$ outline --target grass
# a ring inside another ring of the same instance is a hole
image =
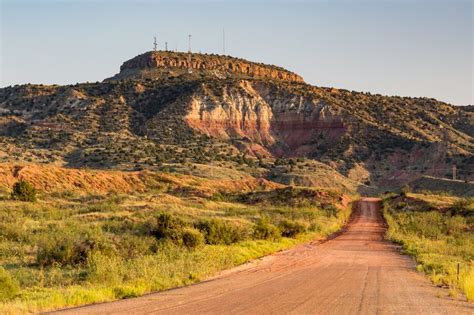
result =
[[[287,206],[270,198],[261,198],[257,201],[239,197],[214,198],[176,192],[142,192],[123,194],[96,195],[76,193],[39,193],[37,203],[9,200],[7,195],[0,199],[0,268],[4,268],[2,275],[3,282],[16,285],[17,293],[0,300],[0,313],[22,313],[46,311],[66,307],[138,296],[148,292],[158,291],[197,282],[224,270],[262,256],[317,238],[322,238],[338,230],[347,220],[350,210],[338,204],[338,195],[333,192],[326,194],[311,194],[311,202],[300,202],[306,197],[299,190],[294,194],[295,206]],[[327,210],[331,201],[337,206]],[[283,229],[292,229],[290,233],[285,233]]]
[[[463,292],[469,301],[474,301],[474,219],[473,212],[474,200],[454,198],[447,196],[415,194],[408,194],[404,196],[398,196],[385,199],[384,204],[384,215],[389,227],[387,234],[387,238],[402,245],[405,251],[416,259],[418,265],[417,269],[426,273],[436,285],[449,287],[451,296],[455,297],[459,292]]]

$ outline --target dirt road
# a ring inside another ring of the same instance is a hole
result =
[[[424,276],[416,272],[414,263],[409,257],[399,254],[399,250],[393,245],[383,240],[384,228],[378,200],[366,198],[360,201],[353,220],[341,235],[323,244],[307,244],[267,257],[260,262],[229,273],[214,280],[191,286],[148,295],[138,298],[66,310],[70,314],[189,314],[193,313],[208,314],[407,314],[474,314],[474,305],[449,299],[446,290],[434,287],[430,283]]]

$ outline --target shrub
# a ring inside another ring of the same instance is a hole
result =
[[[50,266],[55,264],[64,265],[75,265],[84,263],[87,259],[92,251],[97,250],[106,253],[114,252],[112,245],[108,243],[98,230],[90,230],[78,231],[71,227],[62,229],[59,229],[55,231],[49,232],[48,236],[43,238],[41,242],[39,243],[36,257],[37,263],[42,266]]]
[[[184,246],[191,249],[196,248],[200,246],[204,243],[204,238],[201,232],[195,229],[187,229],[183,231],[182,236],[182,242]]]
[[[33,202],[37,201],[36,200],[36,190],[31,184],[26,181],[22,180],[20,180],[14,184],[13,189],[11,193],[11,198],[14,200]]]
[[[466,226],[467,226],[465,217],[457,216],[447,217],[447,215],[444,219],[444,221],[446,228],[446,234],[449,235],[455,235],[462,234]]]
[[[305,232],[306,231],[306,227],[302,224],[299,222],[291,220],[284,220],[280,222],[279,226],[281,231],[281,235],[285,237],[294,237],[301,233]]]
[[[18,222],[16,221],[14,222],[5,222],[0,223],[0,239],[5,238],[6,240],[21,241],[27,240],[30,235],[27,231],[22,221]]]
[[[43,241],[39,246],[36,259],[37,259],[37,263],[43,266],[50,266],[54,264],[69,265],[74,265],[82,262],[86,260],[88,252],[88,249],[77,244],[70,239],[63,240],[53,240]]]
[[[407,194],[411,192],[411,187],[408,185],[406,185],[402,187],[400,195],[403,197],[407,195]]]
[[[398,202],[396,206],[397,211],[398,210],[402,210],[406,208],[407,207],[407,203],[405,202]]]
[[[87,263],[87,267],[85,275],[85,279],[88,283],[104,285],[118,285],[121,283],[123,283],[124,277],[127,273],[126,266],[124,263],[124,258],[119,255],[105,255],[98,251],[94,251],[89,254],[86,263]]]
[[[279,240],[277,239],[281,238],[281,233],[279,229],[274,225],[269,222],[267,218],[262,218],[254,225],[253,232],[253,237],[256,239],[275,240]]]
[[[452,205],[451,210],[453,213],[453,215],[461,215],[465,216],[470,215],[474,215],[474,198],[466,198],[458,201],[457,201]]]
[[[144,293],[139,288],[134,287],[130,286],[118,286],[114,288],[113,287],[113,291],[115,298],[120,299],[125,299],[130,298],[137,297]]]
[[[120,242],[118,242],[117,247],[118,252],[121,257],[132,258],[147,254],[154,253],[157,247],[157,241],[154,237],[141,235],[126,234],[122,234]]]
[[[221,244],[228,245],[245,239],[248,235],[248,231],[244,228],[223,220],[213,219],[200,221],[196,224],[196,228],[200,230],[204,235],[205,240],[207,244],[214,244],[212,245]]]
[[[2,301],[6,301],[16,296],[16,295],[19,291],[19,286],[18,282],[13,279],[10,275],[4,268],[0,267],[0,302]]]
[[[334,205],[330,205],[324,208],[325,213],[326,211],[326,216],[329,217],[337,217],[337,215],[339,211]]]
[[[156,215],[154,225],[151,229],[151,234],[160,239],[168,239],[178,243],[181,238],[181,234],[185,226],[185,222],[180,218],[169,213],[162,212]]]

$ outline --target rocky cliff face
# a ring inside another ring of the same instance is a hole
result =
[[[225,56],[189,53],[160,51],[158,52],[148,52],[126,61],[120,68],[120,73],[111,79],[116,79],[144,77],[153,78],[174,75],[179,73],[197,71],[213,75],[218,78],[222,78],[239,76],[243,78],[254,78],[270,80],[279,80],[303,83],[303,78],[296,74],[279,67],[250,62],[246,60]]]
[[[345,124],[340,112],[327,104],[323,100],[290,93],[281,93],[281,95],[274,95],[271,90],[271,85],[261,82],[240,81],[235,85],[224,90],[221,96],[217,97],[210,86],[203,85],[202,90],[191,99],[189,109],[185,117],[186,122],[193,128],[210,136],[228,140],[237,138],[245,140],[260,147],[259,152],[264,152],[268,155],[283,156],[304,156],[310,154],[316,147],[312,140],[322,136],[328,141],[336,141],[346,133],[349,128]]]

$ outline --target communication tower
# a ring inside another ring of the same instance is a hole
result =
[[[223,54],[224,56],[226,51],[225,48],[225,30],[223,27],[223,34],[222,32],[223,38]]]

